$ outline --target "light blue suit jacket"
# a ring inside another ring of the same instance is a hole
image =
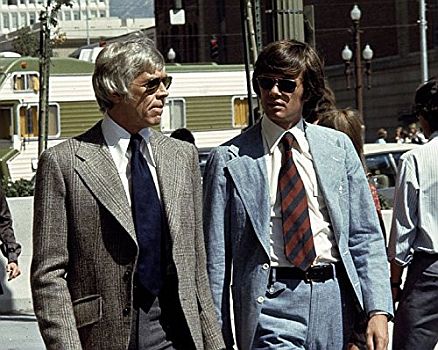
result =
[[[227,347],[231,348],[233,341],[230,316],[230,283],[232,293],[236,338],[239,349],[251,349],[262,305],[257,298],[265,295],[270,270],[269,241],[270,209],[269,190],[260,122],[247,131],[211,152],[204,177],[204,226],[206,238],[209,276],[216,309],[221,323]],[[383,237],[364,171],[352,143],[346,135],[334,130],[305,123],[305,132],[313,159],[319,186],[326,203],[341,258],[356,296],[364,311],[380,310],[393,314],[388,267]]]

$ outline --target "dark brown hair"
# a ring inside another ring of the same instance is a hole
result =
[[[323,97],[326,92],[326,87],[322,61],[314,49],[308,44],[295,40],[283,40],[270,43],[265,47],[259,55],[255,64],[252,82],[254,91],[260,96],[260,91],[257,80],[259,76],[266,74],[289,76],[295,78],[301,75],[304,89],[303,98],[304,103],[303,112],[304,119],[311,110],[315,109],[319,100]]]

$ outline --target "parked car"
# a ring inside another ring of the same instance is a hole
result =
[[[392,143],[380,144],[374,143],[364,144],[364,152],[366,164],[372,180],[376,186],[379,194],[383,197],[385,203],[382,203],[384,208],[392,207],[393,205],[394,188],[395,184],[399,160],[402,154],[416,147],[421,147],[420,145],[411,143],[402,143],[404,144]]]

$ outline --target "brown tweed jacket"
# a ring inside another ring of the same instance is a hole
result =
[[[40,158],[36,180],[33,238],[33,258],[31,270],[31,281],[34,309],[44,341],[48,349],[124,349],[128,347],[132,318],[133,271],[135,271],[138,249],[130,208],[118,173],[102,134],[100,122],[87,132],[47,150]],[[224,345],[212,302],[206,270],[206,261],[202,227],[201,182],[196,148],[153,131],[150,140],[156,164],[162,199],[172,241],[172,255],[177,271],[180,302],[192,336],[197,349],[222,349]]]

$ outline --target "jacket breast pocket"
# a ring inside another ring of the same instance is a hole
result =
[[[102,319],[102,315],[103,303],[102,299],[100,295],[90,295],[83,298],[78,299],[73,302],[73,308],[74,314],[76,321],[76,325],[78,329],[85,326],[95,323]]]

